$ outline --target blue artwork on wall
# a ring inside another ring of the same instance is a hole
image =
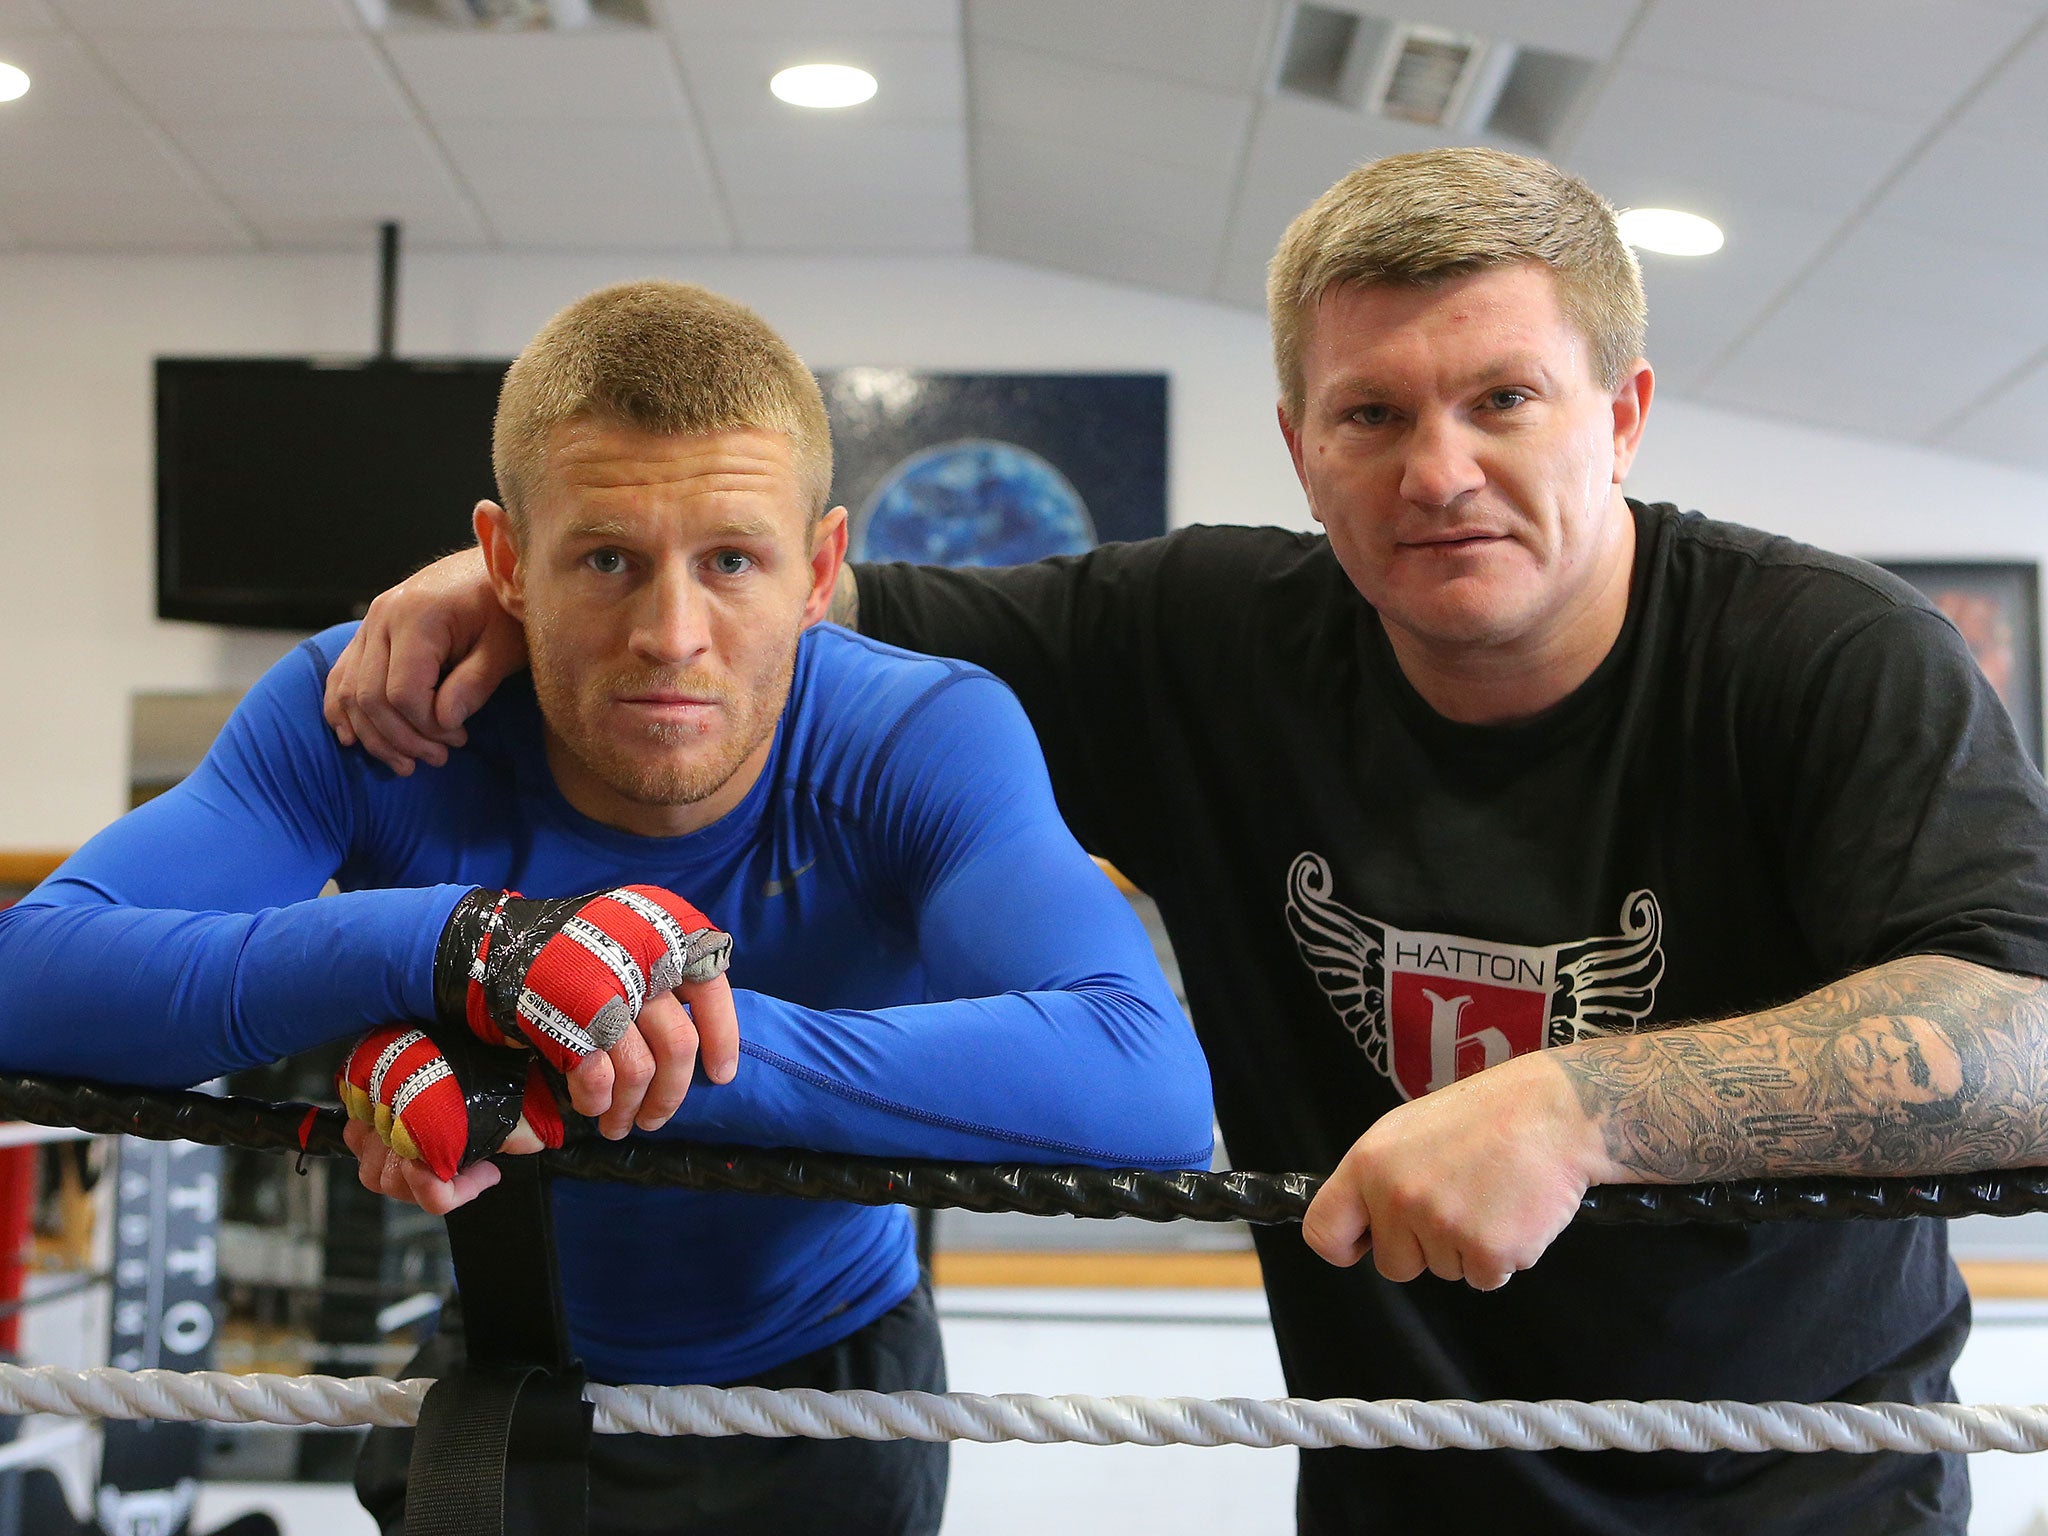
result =
[[[1145,538],[1166,531],[1166,378],[1157,374],[940,374],[898,369],[849,368],[819,374],[836,445],[833,502],[849,507],[849,557],[961,566],[1010,564],[1086,550],[1101,541]]]

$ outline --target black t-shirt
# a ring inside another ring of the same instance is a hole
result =
[[[860,569],[861,628],[881,640],[978,662],[1012,684],[1034,721],[1073,830],[1159,902],[1213,1074],[1219,1124],[1238,1167],[1327,1172],[1374,1118],[1433,1085],[1579,1031],[1646,1028],[1755,1011],[1887,959],[1922,952],[2048,977],[2048,795],[1956,631],[1909,588],[1874,568],[1755,531],[1632,502],[1639,532],[1627,618],[1617,643],[1586,684],[1536,720],[1506,728],[1458,725],[1434,713],[1401,674],[1380,623],[1319,537],[1257,527],[1206,527],[1030,566],[972,573],[890,565]],[[1260,1231],[1258,1245],[1289,1390],[1309,1397],[1941,1399],[1968,1325],[1968,1301],[1936,1221],[1719,1229],[1568,1228],[1536,1267],[1490,1295],[1426,1276],[1403,1285],[1321,1263],[1291,1226]],[[1314,1531],[1961,1531],[1968,1491],[1959,1457],[1329,1451],[1303,1455],[1301,1525]]]

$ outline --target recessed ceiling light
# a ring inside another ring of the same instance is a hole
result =
[[[24,71],[12,65],[0,61],[0,102],[12,101],[23,96],[30,87],[30,78]]]
[[[1640,249],[1664,254],[1692,256],[1710,254],[1720,249],[1725,241],[1719,225],[1700,216],[1676,210],[1656,208],[1632,208],[1619,215],[1620,234],[1625,242]]]
[[[851,66],[832,64],[810,64],[784,69],[771,78],[770,89],[777,98],[796,106],[823,109],[849,107],[866,102],[876,94],[877,82],[869,72]]]

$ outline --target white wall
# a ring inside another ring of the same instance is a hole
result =
[[[113,817],[125,802],[129,697],[136,690],[200,689],[246,684],[289,640],[154,620],[150,365],[155,354],[361,353],[373,335],[372,260],[364,256],[0,257],[0,847],[70,847]],[[814,365],[1163,370],[1172,375],[1172,521],[1307,523],[1275,429],[1264,325],[1257,315],[980,258],[661,258],[426,253],[406,264],[400,350],[423,355],[510,355],[558,305],[603,282],[659,271],[704,282],[756,305]],[[2048,557],[2048,478],[1663,400],[1631,489],[1864,554]]]
[[[1888,444],[1831,430],[1798,426],[1681,400],[1654,401],[1645,443],[1629,481],[1630,493],[1762,527],[1863,558],[1974,558],[2041,559],[2048,550],[2048,476],[1915,446]]]

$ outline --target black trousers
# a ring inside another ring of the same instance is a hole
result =
[[[944,1443],[598,1434],[591,1453],[591,1536],[905,1536],[935,1536],[942,1518],[948,1471],[948,1448]],[[922,1283],[904,1302],[844,1340],[733,1385],[848,1389],[945,1391],[945,1371],[937,1321],[928,1285]],[[358,1461],[355,1482],[358,1497],[387,1536],[403,1532],[405,1482],[413,1438],[410,1430],[371,1430]],[[431,1339],[400,1375],[438,1377],[463,1358],[459,1332],[451,1325]]]

